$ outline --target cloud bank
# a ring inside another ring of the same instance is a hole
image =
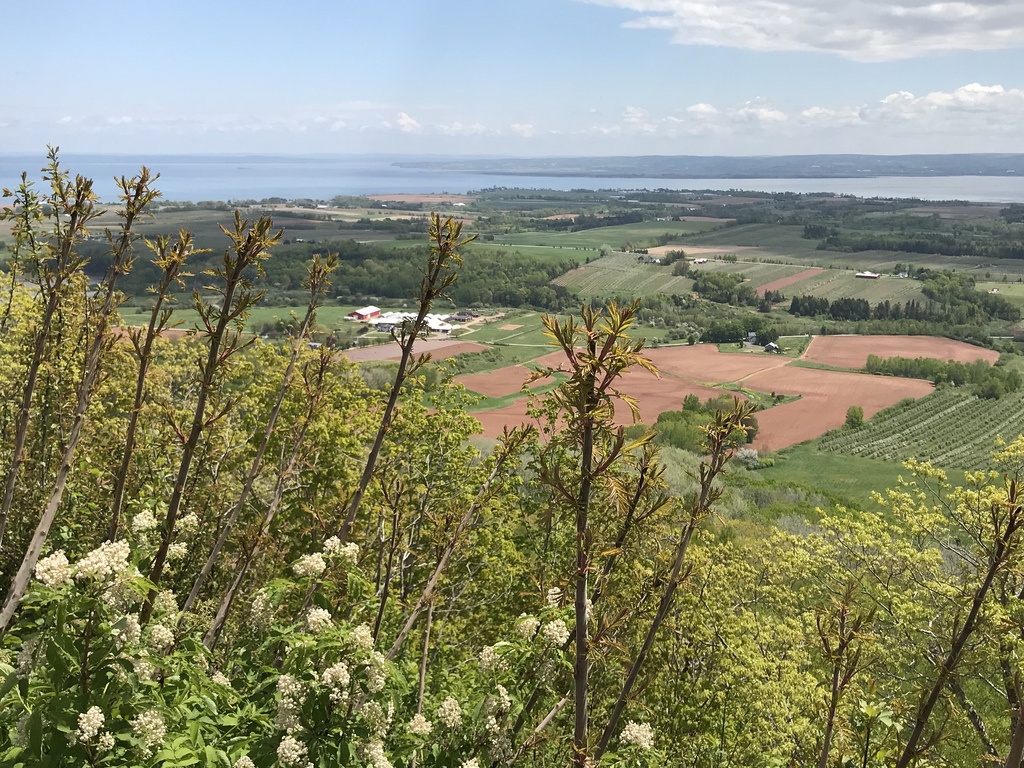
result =
[[[720,46],[760,51],[804,51],[830,53],[857,61],[881,61],[905,59],[953,51],[979,51],[1020,47],[1024,34],[1024,16],[1019,3],[1002,0],[960,0],[932,2],[925,0],[712,0],[578,0],[587,3],[633,11],[637,17],[625,23],[629,28],[664,30],[670,34],[672,41],[678,44]]]

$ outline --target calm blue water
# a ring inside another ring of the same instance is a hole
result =
[[[394,162],[419,158],[386,156],[298,156],[280,157],[237,155],[78,155],[69,153],[62,155],[62,164],[72,171],[93,178],[96,190],[106,202],[116,197],[115,176],[134,174],[143,163],[162,175],[157,185],[166,200],[207,200],[260,199],[270,197],[328,199],[338,194],[409,193],[460,193],[492,187],[571,189],[705,189],[780,192],[830,192],[867,197],[913,197],[930,200],[968,200],[982,202],[1024,202],[1024,177],[888,177],[845,179],[675,179],[508,176],[400,168]],[[0,187],[16,186],[23,170],[38,180],[44,156],[0,154]]]

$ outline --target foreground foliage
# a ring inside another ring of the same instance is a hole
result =
[[[702,412],[704,448],[689,478],[669,482],[651,433],[626,431],[632,404],[617,387],[633,367],[652,368],[633,330],[639,306],[585,307],[578,318],[544,321],[566,362],[539,375],[559,374],[559,386],[533,403],[534,426],[507,432],[488,453],[474,447],[466,393],[446,375],[427,389],[415,345],[423,331],[416,319],[396,332],[404,358],[388,391],[368,388],[356,369],[327,346],[311,350],[305,338],[336,263],[329,255],[308,265],[308,312],[288,345],[265,345],[240,333],[246,311],[260,298],[253,282],[276,240],[271,221],[234,219],[219,266],[193,300],[203,320],[198,331],[174,342],[157,332],[174,323],[165,303],[156,305],[149,328],[130,336],[111,326],[118,271],[98,294],[90,291],[74,255],[88,228],[56,215],[64,205],[89,205],[84,179],[75,194],[53,156],[50,192],[40,197],[27,182],[16,193],[20,233],[8,262],[0,343],[0,453],[11,490],[0,557],[0,586],[6,594],[0,667],[0,765],[221,766],[605,766],[966,765],[986,759],[1017,767],[1024,746],[1019,482],[1024,465],[1024,439],[1005,445],[959,489],[928,464],[909,463],[906,483],[880,499],[879,513],[821,509],[819,524],[794,533],[720,519],[729,464],[751,412],[739,403]],[[463,237],[457,221],[430,219],[431,254],[418,283],[419,318],[456,283]],[[189,234],[150,242],[165,273],[154,294],[170,303],[169,287],[189,265]],[[151,178],[142,172],[125,190],[125,228],[109,240],[130,267],[133,246],[130,191]]]

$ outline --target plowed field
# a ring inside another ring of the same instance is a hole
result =
[[[913,358],[929,358],[970,362],[980,359],[993,363],[999,358],[998,352],[962,342],[944,338],[925,336],[815,336],[803,356],[807,360],[834,366],[855,369],[865,367],[869,353],[884,358],[894,357]]]

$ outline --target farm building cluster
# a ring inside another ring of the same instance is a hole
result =
[[[378,332],[389,333],[399,327],[405,320],[412,320],[416,319],[416,313],[391,311],[384,312],[378,307],[370,305],[354,311],[346,315],[346,319],[366,323]],[[427,314],[424,319],[429,331],[446,335],[461,327],[460,323],[468,321],[478,316],[477,313],[464,311],[452,314]]]

